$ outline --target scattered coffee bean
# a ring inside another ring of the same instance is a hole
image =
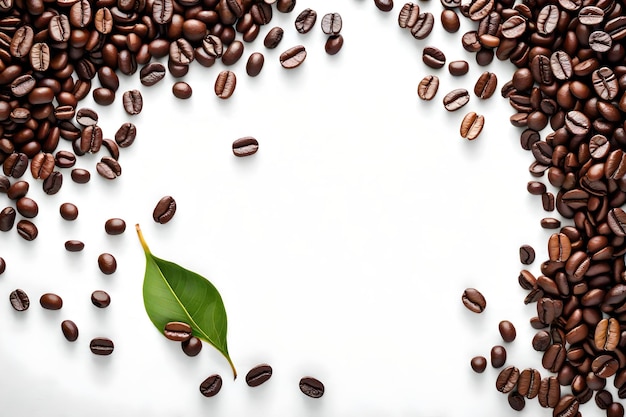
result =
[[[220,375],[215,374],[206,378],[200,385],[200,391],[203,396],[208,397],[212,397],[219,393],[222,386],[222,379]]]
[[[16,311],[24,311],[28,309],[30,305],[30,301],[28,295],[24,291],[20,289],[16,289],[10,293],[9,299],[12,306]]]
[[[35,224],[28,220],[19,220],[16,227],[19,235],[24,239],[28,241],[33,241],[38,235],[38,229]]]
[[[321,23],[321,27],[324,34],[329,35],[338,35],[342,28],[342,19],[340,14],[335,12],[336,13],[331,13],[325,14],[322,18]]]
[[[26,218],[33,218],[37,216],[39,211],[38,205],[35,201],[28,197],[21,197],[16,203],[16,208],[19,214]]]
[[[454,76],[461,76],[466,74],[469,70],[469,65],[466,61],[460,60],[456,60],[458,61],[451,61],[448,66],[449,73]]]
[[[101,253],[98,258],[98,265],[101,272],[107,275],[113,274],[117,268],[117,262],[114,256],[108,253]]]
[[[40,298],[40,304],[44,309],[51,310],[58,310],[62,308],[63,304],[62,298],[53,293],[44,293]]]
[[[439,84],[439,77],[432,75],[428,75],[423,78],[420,82],[417,90],[419,98],[426,101],[431,100],[434,98],[438,90]]]
[[[122,97],[124,110],[130,115],[135,115],[139,114],[142,110],[143,106],[143,98],[139,90],[133,89],[134,90],[125,91]]]
[[[334,55],[338,53],[342,49],[344,40],[342,34],[332,35],[327,38],[325,45],[325,49],[326,53],[330,55]]]
[[[184,341],[190,339],[192,335],[192,328],[187,323],[181,322],[170,322],[165,325],[164,330],[164,336],[170,340],[177,341]]]
[[[246,375],[246,382],[248,386],[253,387],[259,386],[271,378],[272,374],[272,366],[265,364],[260,364],[251,369]]]
[[[97,112],[89,108],[80,108],[76,113],[76,121],[83,127],[96,125],[98,123],[99,117]],[[58,151],[57,155],[60,153],[66,151]]]
[[[497,86],[497,77],[494,73],[488,72],[483,72],[477,81],[475,85],[474,90],[475,95],[481,99],[487,99],[491,97],[495,91]]]
[[[273,49],[277,47],[281,41],[284,35],[284,30],[280,27],[273,27],[267,34],[264,40],[264,46],[269,49]]]
[[[91,300],[93,305],[99,308],[105,308],[109,306],[111,300],[109,294],[106,292],[101,290],[97,290],[91,293]]]
[[[535,259],[535,251],[533,247],[529,245],[525,244],[525,245],[520,246],[519,251],[520,262],[525,265],[529,265],[533,263]]]
[[[134,142],[136,138],[137,132],[136,126],[133,123],[127,122],[121,125],[116,132],[114,138],[119,147],[124,148],[131,146]]]
[[[550,334],[546,331],[540,329],[534,336],[532,340],[532,345],[534,350],[539,351],[545,351],[550,346],[551,342],[551,338]]]
[[[29,188],[29,183],[23,180],[19,180],[10,185],[6,192],[8,198],[12,200],[18,200],[27,195]]]
[[[520,374],[518,368],[512,366],[508,366],[501,371],[498,376],[496,380],[496,386],[497,390],[503,393],[508,393],[512,391],[515,387],[518,381]]]
[[[114,345],[113,341],[107,338],[99,337],[91,340],[90,343],[90,349],[93,354],[100,355],[108,355],[112,354],[114,349]]]
[[[298,32],[302,34],[308,33],[314,26],[316,22],[317,17],[317,13],[313,10],[309,8],[302,11],[296,18],[295,23],[295,27]]]
[[[181,81],[174,83],[173,87],[172,88],[173,95],[177,98],[182,99],[188,99],[191,97],[192,93],[192,89],[190,85],[185,82]]]
[[[105,223],[105,232],[110,235],[119,235],[123,233],[126,229],[126,224],[124,220],[120,218],[110,218]]]
[[[447,32],[452,33],[456,33],[460,27],[460,23],[459,18],[456,12],[452,9],[444,9],[441,14],[441,22],[443,27]]]
[[[445,65],[446,59],[445,55],[442,51],[435,47],[425,47],[423,50],[422,59],[425,64],[433,69],[437,69],[441,68]]]
[[[561,227],[561,221],[555,218],[547,217],[542,219],[541,218],[540,224],[542,228],[547,229],[557,229]]]
[[[509,343],[514,341],[516,337],[516,330],[514,326],[509,320],[504,320],[499,323],[499,331],[501,336],[504,341]]]
[[[197,356],[200,352],[202,348],[202,344],[201,340],[194,336],[193,336],[186,340],[181,342],[182,349],[184,353],[188,356],[192,357]]]
[[[288,69],[292,69],[297,67],[301,65],[304,61],[307,55],[305,47],[301,45],[296,46],[292,47],[282,53],[279,58],[282,67]]]
[[[169,196],[163,196],[156,205],[153,211],[153,220],[158,223],[163,224],[168,223],[173,217],[176,211],[176,203],[173,197]]]
[[[246,71],[248,75],[252,77],[256,77],[261,71],[263,67],[264,63],[264,57],[260,52],[255,52],[250,55],[247,62],[246,67]]]
[[[80,184],[85,184],[89,182],[91,177],[91,175],[89,171],[85,169],[79,168],[74,168],[71,172],[71,177],[74,182]]]
[[[446,110],[451,111],[455,111],[466,105],[469,101],[470,96],[467,90],[461,88],[453,90],[444,96],[443,103]]]
[[[66,250],[69,252],[79,252],[83,250],[84,248],[84,244],[82,241],[78,240],[67,240],[64,245]]]
[[[483,373],[485,370],[487,366],[487,361],[485,357],[483,356],[476,356],[471,359],[470,364],[471,367],[474,372],[479,373]]]
[[[225,70],[219,73],[215,83],[214,91],[217,96],[222,99],[226,99],[231,97],[235,89],[236,85],[236,76],[234,72]]]
[[[475,112],[468,112],[464,117],[461,123],[460,130],[460,136],[469,140],[473,140],[477,138],[480,134],[484,126],[484,116],[476,114]]]
[[[497,345],[493,346],[490,352],[491,364],[493,368],[500,368],[506,363],[507,355],[506,349],[503,346]]]
[[[508,402],[511,408],[516,411],[521,411],[525,406],[525,400],[524,398],[519,392],[515,391],[511,391],[508,396]]]
[[[105,179],[112,180],[120,176],[122,172],[121,166],[118,161],[108,156],[104,156],[96,165],[96,169],[99,175]]]
[[[477,290],[473,288],[467,288],[463,293],[462,297],[462,301],[466,308],[475,313],[482,313],[486,307],[486,301],[483,295]]]
[[[323,396],[325,388],[322,382],[315,378],[311,377],[303,377],[300,381],[299,386],[301,391],[306,395],[312,398],[319,398]]]
[[[16,212],[14,208],[10,207],[5,207],[0,213],[0,231],[6,232],[12,229],[16,218]]]
[[[242,157],[251,155],[255,154],[258,150],[258,146],[259,146],[258,142],[254,137],[249,136],[247,137],[243,137],[238,139],[233,142],[232,146],[233,152],[235,156]]]
[[[78,216],[78,210],[77,206],[71,203],[62,203],[59,209],[61,217],[66,220],[71,221],[75,220]]]
[[[393,0],[374,0],[374,2],[376,6],[380,11],[387,12],[391,11],[393,8]]]
[[[61,329],[64,336],[68,341],[73,342],[77,340],[79,333],[77,325],[72,321],[70,320],[64,320],[61,324]]]

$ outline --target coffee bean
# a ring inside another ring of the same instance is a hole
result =
[[[96,169],[99,175],[109,180],[112,180],[120,176],[122,172],[121,166],[118,161],[108,156],[104,156],[96,165]]]
[[[494,0],[476,0],[471,3],[468,11],[470,19],[474,21],[479,21],[486,17],[492,10],[494,6]]]
[[[411,33],[415,39],[422,40],[429,36],[432,31],[434,27],[434,16],[428,12],[420,13],[416,21],[410,29]]]
[[[66,250],[69,252],[79,252],[83,250],[84,248],[84,244],[82,241],[76,240],[67,240],[64,245]]]
[[[71,177],[74,182],[80,184],[85,184],[89,182],[91,177],[90,172],[84,169],[80,168],[74,168],[71,172]]]
[[[545,351],[550,346],[551,342],[551,337],[549,333],[542,330],[537,332],[534,336],[532,340],[532,345],[534,350],[539,351]]]
[[[332,35],[328,37],[326,42],[325,45],[325,49],[326,53],[330,55],[334,55],[338,53],[341,49],[343,45],[343,36],[340,34],[336,35]]]
[[[506,349],[503,346],[497,345],[493,346],[490,352],[491,363],[493,368],[500,368],[506,363],[507,355]]]
[[[438,90],[439,84],[439,77],[432,75],[428,75],[421,80],[419,84],[417,89],[418,97],[423,100],[432,100],[435,96]]]
[[[178,341],[184,341],[189,339],[192,335],[192,328],[187,323],[181,322],[170,322],[165,325],[164,330],[164,334],[169,340]]]
[[[59,209],[61,217],[66,220],[70,221],[75,220],[78,216],[78,209],[74,204],[70,203],[62,203]]]
[[[541,379],[538,396],[538,400],[541,406],[545,408],[554,408],[558,403],[561,396],[560,385],[556,377],[552,376]]]
[[[93,98],[96,103],[102,106],[107,106],[111,104],[115,101],[115,91],[108,88],[102,87],[98,87],[93,90],[92,93]]]
[[[563,345],[559,343],[555,343],[550,346],[544,353],[542,360],[542,364],[544,368],[552,372],[558,372],[564,364],[566,357],[566,351]]]
[[[590,48],[594,51],[601,53],[609,51],[613,45],[613,41],[611,35],[603,31],[599,30],[592,32],[589,36],[588,41]]]
[[[299,33],[304,34],[308,33],[314,26],[317,18],[317,14],[313,9],[308,8],[305,9],[296,17],[295,24],[296,29]]]
[[[136,126],[133,123],[127,122],[121,125],[116,132],[114,137],[115,141],[121,148],[125,148],[131,146],[134,142],[136,138],[137,132]]]
[[[106,292],[101,290],[97,290],[91,293],[91,300],[93,305],[99,308],[105,308],[109,306],[111,300],[109,294]]]
[[[260,52],[255,52],[249,56],[246,66],[246,71],[248,75],[252,77],[256,77],[261,71],[263,67],[264,63],[264,57]]]
[[[269,49],[273,49],[278,46],[282,39],[284,34],[284,30],[280,27],[273,27],[267,34],[263,42],[265,47]]]
[[[547,217],[546,218],[542,218],[540,222],[541,227],[545,229],[557,229],[561,227],[561,221],[555,218]]]
[[[527,191],[532,195],[540,195],[544,194],[547,190],[545,184],[539,181],[529,181],[527,184]]]
[[[140,113],[143,107],[143,99],[140,91],[135,89],[131,90],[125,91],[122,98],[123,100],[123,106],[126,112],[130,115],[136,115]]]
[[[265,364],[260,364],[251,369],[246,375],[246,382],[248,386],[253,387],[259,386],[271,378],[272,374],[272,366]]]
[[[598,350],[613,351],[617,349],[620,339],[620,335],[621,335],[619,322],[615,318],[611,317],[609,318],[604,318],[596,325],[594,337],[594,344]]]
[[[606,410],[613,402],[613,397],[611,393],[609,391],[602,389],[597,392],[595,398],[596,405],[601,409]]]
[[[92,126],[87,126],[82,130],[80,140],[80,149],[81,153],[97,153],[100,149],[103,139],[103,135],[102,130],[99,126],[95,125],[90,125]]]
[[[44,180],[49,177],[54,169],[55,163],[55,159],[53,155],[49,153],[41,152],[32,157],[30,168],[32,176],[36,179],[40,179]]]
[[[192,45],[185,38],[179,38],[174,41],[170,43],[169,56],[172,63],[182,65],[189,65],[194,59],[194,50]]]
[[[203,396],[208,397],[212,397],[216,395],[220,390],[222,386],[222,380],[221,375],[215,374],[206,378],[200,385],[200,391]]]
[[[405,3],[401,9],[399,13],[398,19],[398,23],[401,28],[412,28],[416,23],[420,13],[420,8],[418,4],[414,3]]]
[[[603,67],[593,71],[591,78],[594,90],[595,90],[599,97],[605,100],[613,100],[619,92],[619,85],[616,77],[613,71],[607,67]],[[582,118],[578,114],[581,112],[576,112],[577,118]]]
[[[44,293],[40,298],[40,304],[42,308],[49,310],[58,310],[62,308],[63,304],[62,298],[53,293]]]
[[[90,340],[90,349],[93,354],[100,355],[108,355],[112,354],[114,349],[114,345],[113,341],[107,338],[99,337]]]
[[[496,386],[497,390],[503,393],[508,393],[512,391],[515,387],[518,381],[520,374],[518,368],[512,366],[508,366],[501,371],[497,377],[496,382]]]
[[[449,71],[451,75],[455,76],[459,76],[464,75],[469,71],[469,65],[467,61],[459,60],[457,61],[451,61],[448,66]]]
[[[516,336],[516,331],[514,326],[511,322],[507,320],[504,320],[499,323],[499,331],[504,341],[509,343],[515,340]]]
[[[126,228],[126,224],[124,220],[120,218],[110,218],[105,223],[105,232],[110,235],[119,235],[124,232]]]
[[[7,156],[4,162],[3,167],[3,171],[5,175],[10,177],[17,178],[21,178],[26,171],[28,166],[29,160],[28,156],[24,153],[18,152],[14,152]]]
[[[200,352],[202,348],[202,344],[201,340],[194,336],[182,342],[181,343],[182,349],[184,353],[188,356],[192,357],[197,356]]]
[[[607,417],[623,417],[624,415],[624,407],[621,403],[617,402],[612,402],[607,408]]]
[[[215,83],[214,91],[217,96],[222,99],[226,99],[231,97],[235,89],[236,85],[236,77],[234,72],[225,70],[219,73]]]
[[[301,45],[296,46],[292,47],[282,53],[279,58],[282,67],[288,69],[292,69],[297,67],[301,65],[304,61],[307,55],[305,47]]]
[[[117,267],[117,262],[115,258],[112,254],[106,253],[101,253],[98,258],[98,266],[102,273],[108,275],[112,274],[116,271]]]
[[[28,220],[19,220],[16,227],[19,235],[24,239],[28,241],[35,240],[38,235],[38,230],[35,224]]]
[[[579,407],[579,402],[572,394],[567,394],[562,396],[554,408],[553,415],[555,417],[574,417],[577,415]]]
[[[545,211],[553,211],[555,208],[555,199],[554,195],[550,192],[545,192],[547,193],[542,194],[542,206]]]
[[[425,47],[423,50],[422,59],[425,64],[433,69],[437,69],[441,68],[445,65],[446,59],[445,55],[442,51],[435,47]]]
[[[331,35],[335,35],[339,34],[342,28],[342,19],[340,14],[335,12],[336,13],[331,13],[325,14],[322,18],[321,23],[321,27],[324,34]]]
[[[461,39],[462,45],[465,50],[469,52],[477,52],[481,49],[481,45],[477,31],[469,31],[464,34]]]
[[[443,103],[446,110],[451,111],[455,111],[459,109],[468,103],[470,97],[468,91],[462,88],[453,90],[445,95],[443,99]],[[476,119],[475,117],[473,121],[475,123]]]
[[[482,131],[484,124],[484,116],[476,114],[475,112],[468,112],[464,117],[461,123],[460,130],[460,136],[469,140],[473,140],[477,138]]]
[[[525,401],[524,396],[522,396],[519,392],[515,391],[511,391],[508,396],[508,402],[511,408],[516,411],[520,411],[524,409],[525,405]]]
[[[16,216],[16,212],[14,208],[10,207],[5,207],[0,213],[0,231],[5,232],[11,230],[14,224]]]
[[[619,361],[611,355],[603,354],[598,356],[592,361],[591,368],[594,374],[601,378],[607,378],[611,377],[616,374],[620,367]]]
[[[2,193],[6,193],[11,185],[9,178],[5,176],[0,176],[0,192]]]
[[[457,14],[454,10],[450,9],[444,9],[442,12],[440,17],[442,25],[445,30],[450,33],[456,33],[460,27],[460,23],[459,18]]]
[[[72,321],[70,320],[64,320],[61,324],[61,329],[64,336],[68,341],[73,342],[77,340],[79,333],[77,325]]]
[[[10,186],[6,191],[7,197],[12,200],[18,200],[26,196],[29,190],[30,186],[28,182],[21,180],[19,180],[10,185]]]
[[[497,84],[497,77],[494,73],[488,72],[483,72],[477,81],[475,85],[474,90],[475,95],[481,99],[487,99],[491,97],[495,91]]]
[[[323,396],[325,388],[322,382],[315,378],[311,377],[302,377],[299,384],[300,389],[303,393],[309,397],[314,398],[319,398]]]
[[[55,154],[55,165],[61,168],[70,168],[74,166],[76,162],[76,156],[72,152],[66,151],[60,151]]]
[[[249,136],[247,137],[243,137],[234,141],[232,145],[233,152],[235,156],[241,157],[248,156],[254,154],[258,151],[258,145],[259,147],[258,141],[254,138]]]
[[[622,237],[626,236],[626,213],[623,209],[619,208],[614,208],[608,211],[607,220],[608,225],[613,233],[617,236]]]
[[[243,54],[244,50],[244,44],[240,41],[236,40],[229,45],[224,52],[222,56],[222,63],[227,66],[231,66],[238,62]]]
[[[461,298],[463,303],[467,309],[475,313],[482,313],[486,307],[486,301],[483,295],[477,289],[472,288],[465,289]]]
[[[476,356],[471,359],[470,364],[471,367],[474,372],[479,373],[483,373],[485,370],[487,366],[487,361],[485,357],[481,356]]]
[[[172,91],[175,97],[181,99],[187,99],[191,97],[192,93],[192,89],[190,85],[185,82],[181,81],[174,83],[173,88],[172,86]]]
[[[374,3],[379,10],[384,12],[388,12],[392,10],[393,8],[393,0],[374,0]]]
[[[57,171],[53,171],[43,182],[42,187],[43,190],[46,194],[51,195],[56,194],[60,189],[62,185],[63,181],[63,177],[61,173]]]
[[[16,289],[10,293],[9,299],[12,306],[16,311],[24,311],[28,309],[30,305],[30,301],[28,295],[24,291],[20,289]]]
[[[46,71],[49,67],[50,63],[50,49],[48,44],[42,42],[38,42],[33,44],[30,50],[29,55],[30,63],[34,71],[42,72]]]
[[[165,77],[166,71],[165,67],[161,63],[155,62],[150,62],[141,68],[140,73],[140,81],[142,85],[148,86],[152,86],[159,82]]]
[[[4,258],[0,257],[0,275],[1,275],[5,272],[6,268],[6,260],[5,262]]]

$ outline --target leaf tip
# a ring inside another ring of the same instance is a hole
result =
[[[147,254],[151,253],[150,252],[149,248],[145,240],[139,224],[136,224],[135,226],[138,236],[139,239],[145,253]]]

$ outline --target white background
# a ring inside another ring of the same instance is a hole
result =
[[[149,88],[141,86],[137,75],[123,78],[116,102],[105,109],[86,99],[81,105],[98,110],[105,137],[111,138],[122,122],[131,121],[138,127],[137,141],[121,153],[122,177],[110,182],[98,176],[94,165],[107,151],[79,158],[77,166],[91,170],[93,179],[86,185],[74,184],[65,170],[63,187],[57,195],[46,197],[33,179],[29,196],[40,203],[39,238],[27,243],[13,231],[1,235],[0,252],[8,267],[0,279],[2,334],[0,341],[0,402],[3,415],[92,416],[306,416],[341,417],[394,416],[468,417],[482,415],[517,416],[494,386],[498,371],[489,367],[482,376],[472,372],[468,363],[474,355],[488,356],[491,346],[503,343],[496,327],[502,318],[517,325],[518,340],[506,345],[511,365],[541,369],[541,354],[532,350],[530,321],[536,307],[522,304],[526,293],[518,286],[519,245],[529,243],[537,249],[537,260],[529,269],[538,275],[550,231],[540,229],[541,199],[526,192],[532,155],[519,147],[520,130],[509,125],[510,107],[498,92],[514,71],[510,65],[494,62],[488,69],[499,74],[498,91],[485,103],[473,95],[468,105],[455,113],[446,112],[440,100],[454,87],[472,89],[483,69],[461,47],[460,36],[474,27],[465,19],[457,35],[444,32],[440,23],[441,4],[434,0],[418,3],[435,15],[436,29],[427,40],[418,41],[396,24],[401,2],[388,14],[364,0],[300,0],[292,14],[277,14],[233,68],[239,78],[234,96],[225,102],[213,94],[213,83],[223,64],[207,69],[194,62],[186,79],[194,93],[187,102],[172,97],[172,76]],[[141,291],[145,260],[133,226],[138,222],[153,253],[206,276],[220,290],[228,313],[228,347],[240,376],[233,382],[227,362],[206,343],[200,355],[191,359],[153,327],[144,311]],[[443,69],[431,70],[420,61],[423,46],[438,45],[450,60],[465,59],[472,64],[469,75],[453,78]],[[319,21],[329,11],[343,16],[345,45],[337,56],[326,55]],[[485,129],[476,141],[463,140],[457,131],[466,111],[486,114]],[[179,206],[173,221],[163,226],[152,221],[153,206],[164,195],[173,195]],[[279,67],[279,52],[301,43],[309,53],[302,67],[289,71]],[[480,289],[488,300],[487,310],[479,316],[462,307],[461,295],[466,286]],[[141,88],[145,102],[142,114],[130,117],[122,110],[121,93],[132,88]],[[441,77],[440,91],[430,104],[417,99],[416,84],[429,73]],[[245,159],[232,156],[232,141],[248,134],[260,140],[259,153]],[[271,364],[275,375],[263,385],[252,389],[245,384],[246,371],[263,362]],[[323,381],[327,393],[315,401],[298,390],[298,380],[308,374]],[[293,20],[307,6],[319,12],[314,31],[302,36],[295,31]],[[200,382],[215,372],[224,378],[223,390],[214,398],[203,398],[198,389]],[[89,351],[89,341],[97,335],[112,338],[116,349],[110,357],[97,357]],[[245,75],[245,60],[255,50],[265,54],[265,67],[256,79]],[[31,297],[31,309],[21,313],[13,310],[7,296],[18,287]],[[117,273],[105,277],[95,262],[102,252],[110,252],[119,260]],[[44,311],[37,301],[44,292],[55,292],[65,300],[61,311]],[[279,48],[266,51],[261,40],[275,24],[286,30]],[[103,230],[106,218],[122,217],[128,225],[124,235],[108,237]],[[81,332],[76,343],[66,342],[59,327],[63,319],[74,319]],[[79,206],[79,219],[70,223],[59,217],[58,208],[66,200]],[[105,289],[113,299],[108,309],[98,309],[90,303],[91,291]],[[66,253],[63,243],[70,238],[86,242],[82,253]],[[532,399],[520,415],[550,416]],[[592,402],[581,408],[585,416],[604,416]],[[0,196],[2,207],[13,203]]]

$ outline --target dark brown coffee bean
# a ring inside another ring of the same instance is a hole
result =
[[[574,417],[577,415],[579,407],[579,401],[573,395],[567,394],[562,396],[554,408],[553,413],[553,417]]]
[[[296,29],[299,33],[304,34],[308,33],[314,26],[317,18],[317,14],[313,9],[308,8],[304,10],[296,17],[295,24]]]
[[[84,244],[82,241],[78,240],[67,240],[64,245],[66,250],[69,252],[79,252],[83,250],[84,248]]]
[[[95,125],[87,126],[82,130],[80,140],[80,151],[83,153],[97,153],[100,149],[103,139],[103,134],[102,130],[99,126]]]
[[[607,414],[607,417],[623,417],[624,415],[624,407],[621,403],[617,402],[613,402],[608,406],[606,410]]]
[[[623,16],[619,16],[610,20],[605,24],[604,31],[610,34],[614,41],[622,40],[626,35],[626,20]]]
[[[334,55],[338,53],[341,49],[343,45],[343,36],[340,34],[336,35],[332,35],[327,38],[325,45],[325,49],[326,53],[330,55]]]
[[[242,137],[234,141],[232,147],[234,155],[240,157],[248,156],[254,154],[258,151],[258,145],[259,147],[258,141],[254,138],[250,136],[246,137]]]
[[[97,355],[109,355],[113,353],[114,347],[114,343],[110,339],[106,338],[99,337],[91,340],[90,343],[90,348],[91,352]]]
[[[499,323],[499,331],[504,341],[509,343],[515,340],[516,336],[516,330],[514,326],[511,322],[507,320],[504,320]]]
[[[509,366],[501,370],[496,380],[496,386],[497,390],[503,393],[508,393],[512,391],[515,387],[518,381],[520,374],[519,369],[513,366]]]
[[[89,182],[91,176],[89,171],[79,168],[74,168],[71,172],[71,177],[74,182],[80,184],[85,184]]]
[[[280,27],[273,27],[267,34],[264,39],[264,46],[269,49],[273,49],[278,46],[282,39],[284,34],[284,30]]]
[[[265,364],[260,364],[251,369],[246,375],[246,382],[248,386],[253,387],[259,386],[271,378],[272,374],[272,366]]]
[[[124,220],[120,218],[110,218],[105,223],[105,232],[110,235],[118,235],[123,234],[126,228],[126,224]]]
[[[451,111],[455,111],[459,109],[468,103],[470,97],[468,91],[464,89],[460,88],[452,91],[445,95],[443,99],[443,103],[446,110]]]
[[[103,274],[110,275],[116,271],[117,267],[117,262],[115,258],[112,254],[106,253],[101,253],[98,258],[98,264],[99,268]]]
[[[563,365],[566,359],[566,351],[563,345],[559,343],[557,343],[550,346],[544,353],[542,360],[542,364],[544,368],[552,372],[558,372]]]
[[[560,385],[556,377],[552,376],[541,379],[538,397],[538,400],[541,406],[545,408],[554,408],[558,404],[561,394]]]
[[[469,65],[467,61],[459,60],[457,61],[451,61],[448,66],[448,69],[451,75],[455,76],[459,76],[464,75],[469,71]]]
[[[459,18],[457,14],[454,10],[450,9],[444,9],[441,14],[441,22],[444,29],[445,30],[450,33],[455,33],[459,30],[460,26],[460,22]]]
[[[597,392],[595,398],[596,405],[601,409],[606,410],[613,402],[613,397],[611,393],[609,391],[602,389]]]
[[[131,146],[134,142],[136,138],[137,132],[136,126],[133,123],[127,122],[122,124],[115,134],[115,141],[121,148],[125,148]]]
[[[417,89],[418,97],[423,100],[432,100],[435,96],[438,90],[439,84],[439,77],[432,75],[428,75],[421,80],[419,84]]]
[[[202,348],[202,341],[196,337],[194,335],[188,339],[182,342],[181,341],[181,346],[184,353],[188,356],[192,357],[197,356],[200,352]]]
[[[30,305],[30,301],[28,295],[24,291],[20,289],[16,289],[10,293],[9,299],[12,306],[16,311],[24,311],[28,309]]]
[[[62,203],[59,210],[62,218],[69,221],[75,220],[78,216],[78,209],[74,204],[70,203]]]
[[[545,192],[547,193],[542,194],[542,206],[544,210],[549,212],[554,210],[555,208],[555,199],[554,195],[550,192]]]
[[[153,218],[155,222],[162,224],[169,222],[173,217],[176,211],[176,203],[173,197],[169,196],[163,196],[156,205],[153,211]]]
[[[479,21],[481,20],[490,14],[494,7],[494,0],[476,0],[471,3],[468,11],[470,19],[474,21]]]
[[[561,223],[559,219],[548,217],[546,217],[541,219],[540,224],[542,228],[547,229],[557,229],[561,227]]]
[[[460,130],[460,136],[469,140],[473,140],[477,138],[481,132],[483,128],[484,124],[484,116],[476,114],[475,112],[468,112],[464,117],[461,123]]]
[[[33,76],[29,74],[25,74],[20,76],[19,76],[11,83],[10,87],[12,94],[16,97],[22,97],[27,95],[31,93],[35,87],[37,82]],[[45,92],[52,93],[52,97],[54,97],[54,94],[50,88]],[[43,99],[44,102],[51,102],[52,100]],[[38,100],[35,96],[36,101],[42,101]]]
[[[305,47],[301,45],[297,45],[283,52],[279,57],[280,63],[282,67],[288,69],[292,69],[297,67],[301,65],[304,61],[307,55]]]
[[[607,354],[603,354],[598,356],[592,361],[591,368],[595,375],[605,379],[615,375],[620,368],[620,365],[618,360],[612,356]]]
[[[507,355],[506,349],[503,346],[497,345],[492,347],[490,354],[491,363],[493,368],[500,368],[506,363]]]
[[[220,375],[214,374],[205,379],[200,385],[200,391],[203,396],[208,397],[212,397],[216,395],[220,390],[222,386],[222,379]]]
[[[28,220],[19,220],[16,226],[18,234],[24,239],[28,241],[35,240],[38,235],[38,230],[35,224]]]
[[[385,12],[390,12],[393,8],[393,0],[374,0],[374,3],[379,10]]]
[[[106,292],[101,290],[97,290],[91,293],[91,300],[93,305],[99,308],[105,308],[109,306],[111,301],[109,294]]]
[[[464,34],[461,39],[463,48],[469,52],[473,53],[477,52],[481,49],[481,45],[477,31],[471,31]]]
[[[523,395],[522,395],[517,391],[511,391],[508,396],[508,402],[511,408],[516,411],[520,411],[524,409],[525,405],[525,400]]]
[[[321,23],[321,27],[324,34],[331,35],[335,35],[339,34],[342,28],[342,19],[340,14],[335,12],[336,13],[331,13],[325,14],[322,18]]]
[[[607,221],[608,225],[613,233],[617,236],[622,237],[626,236],[626,213],[623,209],[619,208],[612,208],[608,213],[607,217]]]
[[[253,52],[249,57],[246,66],[246,71],[248,75],[252,77],[256,77],[261,71],[263,67],[264,63],[264,56],[258,52]]]
[[[192,328],[187,323],[179,322],[170,322],[165,325],[164,330],[164,334],[169,340],[178,341],[184,341],[189,339],[192,335]]]
[[[244,45],[241,41],[235,40],[227,47],[222,56],[222,64],[229,66],[234,65],[240,59],[243,54],[244,50]]]
[[[58,310],[62,308],[63,304],[62,298],[53,293],[44,293],[40,298],[40,304],[44,309],[51,310]]]
[[[181,99],[187,99],[191,97],[192,93],[192,89],[190,85],[185,82],[181,81],[175,83],[172,87],[172,91],[175,97]]]
[[[109,105],[113,103],[115,99],[115,92],[110,89],[102,87],[98,87],[92,91],[92,95],[95,102],[100,105],[105,106]]]
[[[441,68],[445,65],[446,59],[445,55],[442,51],[435,47],[425,47],[423,50],[422,59],[425,64],[433,69],[437,69]]]
[[[66,151],[60,151],[55,154],[55,165],[61,168],[70,168],[74,166],[76,162],[76,156],[72,152]]]
[[[123,106],[126,112],[130,115],[136,115],[140,113],[143,107],[143,98],[139,90],[133,89],[134,90],[125,91],[122,98],[123,100]]]
[[[159,82],[165,77],[166,71],[165,66],[160,63],[156,62],[150,62],[141,68],[140,73],[140,81],[142,85],[148,86],[152,86]]]
[[[21,180],[15,182],[7,189],[6,193],[8,198],[12,200],[18,200],[27,195],[30,187],[28,182]]]
[[[171,61],[176,64],[183,65],[188,65],[194,60],[194,56],[193,47],[185,38],[180,38],[170,43],[169,56]]]
[[[534,350],[539,351],[545,351],[550,346],[551,342],[551,337],[549,333],[543,330],[539,330],[534,336],[532,340],[532,345]]]
[[[476,356],[471,359],[470,364],[471,367],[474,372],[479,373],[483,373],[485,370],[487,366],[487,361],[485,357],[481,356]]]
[[[19,178],[23,176],[28,166],[29,160],[28,156],[24,153],[18,152],[14,152],[7,156],[3,164],[3,169],[4,175],[15,178]]]
[[[535,195],[540,195],[544,194],[547,190],[545,184],[539,181],[529,181],[527,184],[527,190],[530,194]]]
[[[461,299],[466,308],[475,313],[482,313],[486,307],[486,301],[482,293],[480,293],[477,289],[471,288],[466,288],[463,293]]]
[[[418,18],[420,13],[420,9],[418,4],[414,3],[405,3],[401,9],[399,13],[398,19],[398,23],[401,28],[410,28],[414,26]]]
[[[415,39],[424,39],[429,36],[432,31],[434,27],[434,16],[428,12],[418,14],[417,20],[414,25],[410,28],[411,33]]]
[[[236,76],[234,72],[225,70],[219,73],[215,83],[214,91],[217,96],[222,99],[226,99],[231,97],[235,89],[236,85]]]
[[[77,340],[79,333],[77,325],[72,321],[70,320],[64,320],[61,324],[61,329],[64,336],[68,341],[73,342]]]
[[[494,73],[488,72],[483,72],[477,81],[475,85],[474,90],[475,95],[481,99],[487,99],[491,97],[495,91],[497,86],[497,77]]]
[[[325,388],[322,382],[315,378],[311,377],[302,377],[299,383],[300,390],[309,397],[314,398],[319,398],[323,396]]]
[[[39,211],[38,205],[35,201],[28,197],[23,197],[16,201],[16,208],[19,214],[26,218],[32,218],[36,217]]]

